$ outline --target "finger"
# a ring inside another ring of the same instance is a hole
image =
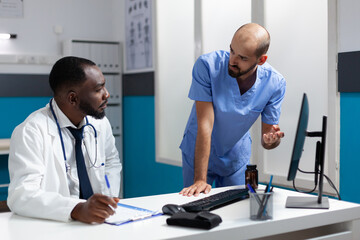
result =
[[[267,143],[271,143],[273,138],[273,134],[272,133],[268,133],[267,136],[266,144]]]
[[[117,198],[113,198],[111,197],[110,199],[112,203],[109,205],[113,207],[113,208],[117,208],[117,204],[119,201],[119,199]]]
[[[114,212],[109,206],[103,207],[105,206],[101,204],[97,204],[89,203],[86,211],[88,216],[88,221],[93,222],[97,222],[101,223],[102,222],[107,218],[114,214]]]
[[[98,214],[105,213],[107,214],[105,216],[101,215],[96,215],[102,217],[107,217],[112,215],[115,214],[115,209],[112,205],[108,204],[101,204],[100,206],[99,204],[95,210],[95,212],[100,213]]]
[[[280,131],[280,129],[279,125],[273,125],[273,129],[277,132],[278,131]]]
[[[114,199],[113,197],[105,196],[107,195],[102,195],[102,196],[98,198],[99,203],[103,205],[103,206],[102,210],[103,209],[107,209],[105,208],[104,207],[109,206],[110,206],[114,209],[115,208],[117,208],[117,203]]]
[[[279,138],[283,138],[284,136],[284,132],[279,132],[277,133],[279,137]]]
[[[191,196],[194,195],[194,191],[195,192],[197,188],[198,187],[195,186],[191,187],[191,188],[188,193],[187,196]]]
[[[183,194],[186,190],[188,188],[183,188],[179,193],[179,194]]]
[[[110,205],[114,207],[116,207],[117,204],[115,200],[114,199],[114,198],[104,195],[101,195],[97,197],[96,200],[97,201],[100,203],[102,203],[104,205]]]
[[[94,221],[93,219],[92,223],[104,223],[106,219],[107,218],[98,217],[94,217]]]
[[[106,216],[98,215],[99,216],[104,217],[108,216],[107,217],[114,214],[115,212],[115,208],[108,204],[101,204],[97,206],[94,209],[95,212],[106,212],[107,214]]]
[[[116,197],[114,197],[113,200],[114,200],[116,204],[115,204],[114,208],[117,208],[118,206],[118,202],[119,204],[120,199]]]
[[[105,219],[109,218],[111,216],[107,211],[99,210],[97,211],[96,211],[92,214],[94,214],[94,218],[97,220],[95,221],[101,223],[105,221]]]
[[[100,195],[93,199],[92,200],[90,203],[90,208],[94,210],[94,211],[98,211],[98,210],[107,212],[108,215],[112,215],[115,213],[114,209],[117,208],[117,202],[112,198],[104,195]]]
[[[263,134],[263,139],[266,144],[269,140],[269,139],[267,134]]]
[[[189,191],[189,186],[188,188],[184,188],[182,192],[183,196],[187,195]]]
[[[272,134],[271,137],[272,137],[272,141],[275,142],[278,138],[277,134]]]
[[[190,186],[188,189],[187,187],[187,189],[184,193],[183,195],[186,196],[190,194],[191,188]]]
[[[200,193],[204,191],[205,187],[203,186],[199,186],[198,188],[197,186],[196,192],[195,190],[194,196],[199,196]]]
[[[212,187],[210,187],[212,186],[208,184],[205,189],[204,192],[206,194],[210,192]]]

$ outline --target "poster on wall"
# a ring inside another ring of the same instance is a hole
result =
[[[8,18],[6,17],[15,18],[22,18],[23,16],[23,0],[0,0],[0,17],[3,18]]]
[[[152,25],[152,0],[126,0],[125,11],[126,9],[125,20],[125,35],[126,39],[125,48],[125,72],[140,72],[149,71],[153,70],[153,58]]]

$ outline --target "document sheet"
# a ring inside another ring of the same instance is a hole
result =
[[[161,215],[162,213],[158,211],[154,211],[141,208],[125,204],[119,203],[118,202],[118,207],[115,209],[116,213],[108,218],[105,222],[110,224],[119,225],[129,222],[143,219],[148,218],[155,216]]]

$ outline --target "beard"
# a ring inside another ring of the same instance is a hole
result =
[[[104,110],[100,110],[100,108],[106,104],[108,102],[106,101],[99,106],[99,109],[94,109],[88,102],[80,101],[79,107],[81,111],[87,115],[94,117],[96,119],[101,119],[105,117],[105,112]]]
[[[243,71],[242,71],[235,65],[231,65],[229,64],[228,67],[228,72],[230,76],[234,78],[238,78],[246,74],[256,67],[257,65],[257,63],[254,64],[250,67],[247,69]],[[230,69],[230,66],[233,66],[231,67],[235,68],[239,70],[236,72]]]

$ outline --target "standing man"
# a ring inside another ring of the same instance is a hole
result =
[[[99,68],[93,62],[86,59],[74,57],[65,57],[56,62],[50,73],[49,82],[54,93],[54,97],[47,106],[32,113],[25,121],[15,128],[11,138],[9,161],[10,183],[7,203],[12,212],[24,216],[64,221],[76,220],[87,223],[101,223],[112,214],[117,206],[120,184],[120,173],[122,168],[109,121],[105,116],[105,110],[109,94],[105,87],[105,79]],[[111,185],[112,195],[117,197],[110,197],[105,180],[106,175]]]
[[[189,98],[195,101],[187,124],[182,142],[180,146],[182,153],[184,188],[180,193],[187,196],[198,195],[202,192],[207,193],[211,190],[211,184],[215,181],[216,187],[245,184],[245,170],[251,156],[251,139],[249,130],[261,113],[262,125],[262,144],[265,149],[272,149],[278,146],[284,133],[280,131],[279,122],[281,104],[284,97],[286,84],[282,75],[266,62],[267,58],[266,54],[270,43],[270,36],[267,30],[258,24],[250,23],[242,26],[235,33],[230,45],[230,52],[222,51],[217,51],[200,56],[193,67],[193,79],[189,94]]]

